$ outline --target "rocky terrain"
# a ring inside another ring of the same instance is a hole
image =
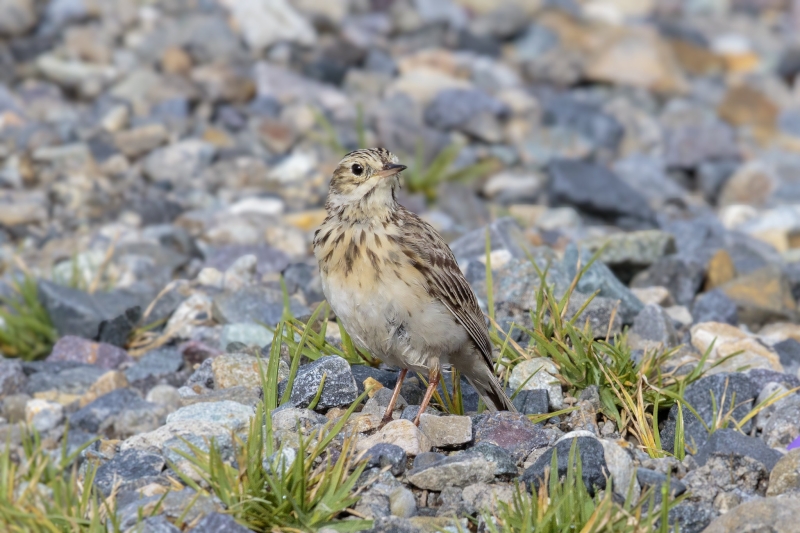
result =
[[[517,489],[537,486],[556,450],[561,475],[575,445],[587,490],[619,503],[650,488],[670,499],[668,521],[682,532],[795,531],[800,517],[800,328],[797,304],[800,293],[800,3],[788,0],[97,0],[0,0],[0,356],[1,437],[10,463],[23,465],[0,495],[0,524],[11,524],[12,510],[46,506],[51,481],[33,480],[24,442],[34,429],[45,457],[76,452],[74,476],[92,475],[93,495],[114,499],[117,517],[94,527],[143,532],[272,530],[226,500],[186,456],[214,449],[231,465],[265,404],[276,451],[262,469],[275,472],[341,421],[341,431],[309,468],[344,455],[349,442],[360,459],[353,503],[320,531],[350,519],[369,520],[374,531],[513,530],[498,509]],[[400,201],[435,226],[447,240],[495,327],[497,354],[520,414],[480,412],[476,395],[464,381],[458,404],[442,399],[413,427],[425,383],[409,378],[393,423],[377,428],[398,372],[356,353],[331,316],[321,314],[322,292],[309,241],[321,219],[329,174],[345,152],[364,146],[386,146],[408,166]],[[575,319],[572,334],[542,307],[572,293],[560,316]],[[638,422],[619,393],[638,389],[648,410]],[[579,349],[592,351],[599,366],[568,365]],[[648,443],[642,423],[657,427],[658,442]],[[263,391],[261,377],[271,360],[271,391]],[[370,392],[347,419],[345,411],[366,389]]]

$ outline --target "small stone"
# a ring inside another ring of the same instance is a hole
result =
[[[222,401],[214,403],[195,404],[184,407],[167,416],[167,424],[196,421],[217,424],[225,427],[232,431],[239,431],[248,427],[254,413],[253,409],[233,401]]]
[[[781,372],[782,368],[777,354],[754,337],[731,325],[712,322],[694,325],[691,330],[692,345],[701,353],[710,350],[708,360],[712,362],[730,356],[726,361],[707,371],[713,373],[732,371],[745,366],[752,368],[762,368],[774,370]]]
[[[364,457],[368,468],[376,467],[383,468],[390,465],[390,471],[394,476],[398,476],[405,472],[407,459],[407,455],[403,448],[393,444],[384,443],[380,443],[374,445],[365,452]]]
[[[752,458],[760,462],[766,467],[767,471],[771,471],[781,456],[780,452],[769,447],[760,439],[745,435],[734,429],[723,428],[716,431],[710,435],[708,439],[697,451],[694,457],[698,464],[702,466],[713,455],[721,455],[725,456],[738,455]]]
[[[28,394],[13,394],[5,397],[2,403],[2,415],[10,425],[25,421],[25,415],[27,403],[32,399]]]
[[[416,498],[413,492],[404,487],[397,487],[389,496],[390,511],[392,515],[404,518],[412,517],[417,514],[417,509]]]
[[[761,498],[746,502],[735,507],[715,520],[705,529],[703,533],[732,533],[740,531],[787,533],[795,531],[800,520],[800,495],[789,495],[782,497]]]
[[[356,383],[348,363],[343,359],[337,356],[325,356],[299,368],[293,386],[289,402],[296,406],[307,407],[317,394],[324,375],[325,377],[324,385],[316,407],[320,409],[350,405],[358,396]]]
[[[635,318],[629,336],[629,342],[632,349],[641,349],[647,351],[672,348],[679,344],[678,336],[670,317],[664,309],[657,305],[651,304],[646,306]]]
[[[27,381],[27,377],[24,372],[21,361],[17,359],[10,359],[0,358],[0,400],[14,394],[22,391]]]
[[[793,298],[788,280],[778,266],[768,266],[742,276],[720,287],[723,292],[737,304],[739,318],[746,323],[759,325],[769,322],[793,317],[796,310],[796,303]]]
[[[569,462],[569,457],[571,446],[576,443],[576,456],[580,457],[583,479],[586,488],[593,494],[596,490],[605,488],[607,478],[609,474],[605,459],[603,447],[598,439],[591,437],[579,437],[572,439],[562,440],[551,450],[547,450],[531,467],[527,468],[519,479],[530,487],[538,487],[545,477],[545,471],[550,467],[553,453],[557,455],[558,474],[559,478],[566,475]]]
[[[114,143],[121,152],[128,157],[135,158],[145,154],[157,148],[167,141],[168,137],[168,132],[164,125],[160,124],[148,124],[134,129],[118,132],[114,134]]]
[[[689,258],[678,255],[672,255],[661,258],[648,268],[635,276],[631,283],[631,287],[641,288],[655,286],[666,287],[678,305],[690,305],[701,286],[705,275],[705,270],[703,264]]]
[[[181,370],[184,365],[184,361],[182,353],[174,348],[167,347],[156,349],[148,352],[141,356],[135,365],[132,366],[125,371],[125,375],[130,383],[153,382],[160,379],[171,377]]]
[[[226,292],[214,298],[213,303],[213,315],[222,324],[247,323],[273,325],[278,323],[282,318],[284,310],[283,294],[278,290],[257,286],[253,286],[233,292]],[[301,316],[309,314],[308,309],[294,299],[290,299],[290,310],[294,316]]]
[[[730,88],[719,105],[718,112],[721,118],[736,126],[751,126],[770,130],[775,128],[779,109],[776,103],[770,100],[768,96],[760,91],[746,85],[738,85]]]
[[[712,322],[719,322],[734,325],[739,323],[737,306],[735,302],[731,299],[721,290],[716,289],[711,291],[703,293],[697,296],[692,307],[692,316],[695,323]]]
[[[100,465],[95,474],[94,483],[103,495],[108,496],[118,483],[122,490],[130,490],[143,486],[160,474],[166,465],[163,457],[159,454],[149,453],[133,449],[117,453],[111,460]]]
[[[262,372],[266,373],[266,362],[254,356],[243,353],[235,353],[231,354],[223,354],[213,359],[211,364],[214,378],[215,389],[224,389],[236,386],[242,386],[256,388],[261,386],[261,376]]]
[[[769,483],[766,494],[768,497],[773,496],[778,496],[782,494],[800,492],[800,449],[794,449],[782,456],[775,464],[770,473]]]
[[[366,438],[360,439],[357,444],[357,450],[366,450],[380,443],[393,444],[401,448],[410,456],[415,456],[421,453],[429,451],[431,447],[429,439],[410,421],[401,419],[390,422],[375,434]]]
[[[550,409],[555,410],[560,410],[563,406],[563,394],[560,381],[557,379],[558,369],[549,359],[541,358],[535,358],[523,361],[515,366],[509,379],[509,387],[513,390],[530,390],[543,389],[547,391]]]
[[[112,370],[102,375],[98,379],[81,398],[80,405],[82,407],[90,403],[99,397],[103,396],[115,390],[127,387],[129,384],[124,373],[116,370]]]
[[[39,399],[32,399],[26,403],[25,412],[25,416],[26,422],[32,425],[34,429],[40,432],[44,432],[54,428],[60,424],[64,419],[64,409],[62,405],[57,403]]]
[[[616,233],[606,237],[584,241],[580,244],[593,254],[602,247],[602,251],[597,259],[615,270],[620,268],[633,269],[644,269],[662,257],[675,252],[675,246],[674,237],[669,233],[659,230],[646,230],[623,233]]]
[[[800,366],[800,342],[792,338],[789,338],[785,340],[773,345],[773,350],[778,354],[781,364],[786,370],[793,369],[796,371]]]
[[[131,530],[131,533],[180,533],[180,529],[171,523],[163,516],[158,515],[157,516],[153,516],[144,519]]]
[[[481,482],[491,482],[494,478],[495,465],[480,454],[474,453],[461,453],[440,460],[423,468],[414,468],[406,474],[406,479],[415,486],[423,489],[440,491],[447,487],[463,487],[470,484]]]
[[[680,527],[680,531],[688,533],[700,533],[706,530],[706,528],[719,514],[710,503],[700,502],[692,502],[684,500],[670,510],[668,514],[668,522],[672,528],[676,524]]]
[[[638,476],[638,471],[642,469],[636,469],[630,454],[621,445],[614,441],[601,439],[599,441],[603,447],[604,451],[604,458],[613,483],[612,484],[613,490],[615,494],[623,498],[627,498],[630,490],[634,501],[638,501],[641,491],[641,480],[634,482],[634,476]]]
[[[720,249],[712,256],[708,263],[707,268],[705,290],[711,290],[724,284],[732,280],[736,277],[736,268],[730,255],[725,249]]]
[[[208,167],[216,151],[213,145],[196,139],[187,139],[151,152],[145,159],[143,169],[150,179],[157,182],[189,183],[198,177],[203,170]]]
[[[476,418],[473,423],[475,444],[487,443],[495,445],[511,454],[515,461],[520,461],[529,455],[533,450],[546,447],[550,442],[547,432],[540,427],[535,425],[525,416],[521,414],[508,412],[495,412],[482,415]]]
[[[527,415],[538,414],[544,414],[549,412],[549,396],[547,390],[541,389],[533,390],[520,390],[516,392],[516,396],[512,400],[513,404],[519,413]],[[508,389],[509,398],[515,391]]]
[[[472,441],[472,422],[470,417],[450,415],[451,416],[434,416],[423,413],[420,417],[419,430],[427,436],[430,441],[432,446],[436,448],[457,446]]]
[[[192,60],[190,55],[181,48],[174,46],[165,49],[162,54],[160,60],[162,69],[165,73],[174,74],[185,75],[189,73],[192,67]]]
[[[48,357],[47,361],[71,361],[92,364],[105,369],[116,369],[123,363],[133,361],[126,351],[110,344],[93,342],[83,338],[68,335],[62,338],[54,345],[51,353]]]
[[[250,533],[251,530],[237,523],[233,516],[229,514],[224,514],[215,512],[207,515],[201,520],[189,531],[192,533],[218,533],[222,532],[229,533]]]
[[[181,396],[176,388],[170,385],[160,384],[152,388],[146,395],[146,401],[155,404],[166,406],[168,407],[170,412],[176,410],[182,406]]]
[[[670,477],[658,471],[640,467],[636,469],[636,476],[637,480],[643,489],[654,488],[655,494],[660,494],[662,487],[669,482],[669,492],[673,497],[678,496],[686,492],[686,486],[675,477]]]
[[[0,3],[0,36],[5,37],[15,37],[23,35],[35,27],[38,20],[38,12],[34,1],[30,0],[2,0]]]
[[[515,461],[507,451],[500,447],[488,442],[482,442],[470,448],[471,451],[482,454],[486,459],[495,465],[494,476],[518,476],[518,470]]]
[[[255,347],[259,348],[270,345],[273,339],[273,334],[266,328],[259,324],[245,323],[239,323],[237,324],[227,324],[222,328],[222,332],[220,336],[220,342],[221,346],[226,347],[233,342],[238,342],[250,347]]]

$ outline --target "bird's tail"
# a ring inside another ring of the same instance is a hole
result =
[[[487,367],[486,372],[477,379],[467,377],[468,382],[475,388],[481,398],[489,411],[497,411],[506,410],[504,411],[518,412],[497,378]]]

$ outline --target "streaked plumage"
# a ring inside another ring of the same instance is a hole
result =
[[[344,157],[334,172],[326,205],[328,216],[315,234],[314,249],[320,268],[324,293],[334,312],[357,344],[390,365],[418,372],[427,372],[432,381],[438,380],[439,365],[451,364],[467,377],[479,392],[490,409],[515,410],[493,373],[493,360],[487,327],[476,298],[448,246],[431,226],[397,203],[394,192],[399,185],[399,172],[404,168],[393,154],[382,148],[353,151]]]

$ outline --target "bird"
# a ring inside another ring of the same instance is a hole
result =
[[[489,410],[517,411],[495,375],[491,343],[485,319],[475,295],[463,274],[450,248],[432,226],[397,202],[396,192],[400,187],[400,173],[407,168],[386,148],[357,149],[345,155],[333,172],[325,205],[326,217],[314,234],[313,248],[319,267],[323,292],[337,319],[356,344],[387,364],[400,369],[395,387],[380,426],[392,421],[392,414],[407,372],[427,373],[428,385],[414,422],[417,426],[439,383],[442,366],[449,365],[458,370],[476,390]]]

